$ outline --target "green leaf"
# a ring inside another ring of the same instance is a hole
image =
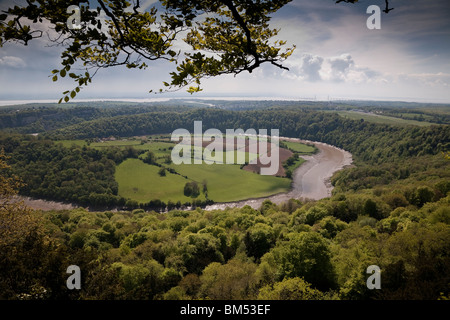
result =
[[[58,104],[61,104],[63,99],[62,97],[58,102]]]
[[[58,78],[56,74],[55,77],[54,75],[52,79],[54,82],[58,80]]]
[[[69,101],[69,97],[67,96],[65,96],[64,99],[65,102],[68,102]]]
[[[66,75],[66,70],[64,69],[63,68],[60,72],[61,77],[65,77]]]
[[[74,92],[73,90],[70,95],[72,99],[75,98],[76,94],[75,90]]]
[[[6,20],[7,16],[7,14],[0,14],[0,21],[2,21]]]
[[[187,92],[191,94],[202,91],[204,90],[202,89],[198,86],[196,87],[190,86],[187,91]]]

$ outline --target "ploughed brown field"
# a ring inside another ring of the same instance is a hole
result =
[[[282,163],[294,154],[289,150],[283,148],[279,148],[279,166],[278,171],[275,176],[279,176],[284,177],[286,176],[285,170]],[[266,165],[261,164],[259,156],[256,164],[249,164],[243,167],[244,170],[252,172],[259,173],[261,168],[264,167],[270,167],[270,163]],[[268,152],[269,156],[271,155],[270,150],[272,148],[268,147],[269,151]],[[270,147],[273,144],[269,144]]]
[[[285,177],[286,175],[285,168],[284,170],[283,163],[294,154],[291,151],[283,148],[279,148],[279,164],[278,171],[275,176]],[[259,173],[262,167],[270,167],[272,164],[262,164],[260,161],[260,157],[257,158],[257,163],[253,164],[244,165],[243,170],[260,174]],[[246,152],[250,152],[249,140],[247,139],[245,142],[245,147],[241,150]],[[267,145],[267,153],[270,158],[271,152],[273,146],[272,142]],[[214,140],[213,138],[212,141],[202,141],[202,147],[204,148],[211,144]],[[237,150],[239,145],[237,140],[241,138],[235,138],[233,150]],[[226,138],[223,138],[223,149],[227,151],[227,143]],[[259,144],[257,144],[257,152],[259,155]]]

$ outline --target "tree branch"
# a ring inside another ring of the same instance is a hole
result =
[[[255,69],[260,66],[261,62],[260,63],[260,58],[255,48],[255,46],[253,42],[250,30],[248,28],[247,24],[237,10],[237,9],[233,3],[232,0],[223,0],[223,3],[228,7],[236,21],[243,30],[246,36],[247,42],[247,52],[252,55],[255,59],[254,64],[246,69],[247,70],[251,73]]]

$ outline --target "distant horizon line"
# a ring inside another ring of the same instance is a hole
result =
[[[171,96],[173,97],[155,98],[90,98],[76,99],[67,103],[103,102],[133,102],[137,103],[156,102],[165,102],[173,100],[177,100],[192,101],[199,100],[246,101],[285,101],[320,102],[352,102],[390,102],[413,103],[443,104],[444,105],[450,104],[450,101],[446,102],[439,102],[428,100],[411,99],[389,98],[382,99],[370,98],[340,98],[327,97],[326,99],[322,98],[303,97],[289,97],[285,98],[279,97],[267,97],[245,96],[215,96],[203,97],[181,96]],[[47,103],[58,104],[58,99],[0,99],[0,106],[9,106],[26,104]],[[65,102],[60,105],[66,104]]]

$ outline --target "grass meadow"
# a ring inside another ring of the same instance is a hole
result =
[[[408,125],[425,126],[429,126],[433,124],[429,122],[413,120],[409,119],[405,119],[387,116],[367,113],[352,111],[338,111],[337,113],[342,117],[354,120],[359,120],[363,119],[365,121],[382,124],[401,126]]]
[[[175,170],[177,174],[166,171],[165,177],[159,174],[161,167],[145,163],[140,159],[128,159],[116,167],[115,177],[119,187],[119,195],[140,202],[147,202],[158,199],[167,203],[168,201],[185,203],[194,200],[184,195],[184,187],[187,182],[193,181],[197,182],[200,188],[206,183],[208,192],[208,198],[217,202],[230,202],[253,198],[263,197],[290,190],[291,180],[285,177],[265,176],[250,172],[242,169],[240,164],[225,164],[226,152],[219,154],[218,158],[223,159],[222,163],[211,163],[208,158],[204,158],[203,164],[183,164],[177,165],[165,162],[175,144],[171,142],[148,140],[137,138],[129,139],[119,139],[112,141],[94,142],[88,143],[83,140],[73,140],[59,141],[66,146],[70,146],[74,144],[80,146],[88,145],[92,148],[119,147],[131,146],[140,150],[151,151],[155,156],[157,163],[166,168]],[[315,151],[315,147],[293,142],[285,142],[291,150],[304,154],[309,154]],[[238,154],[244,155],[247,162],[256,158],[256,154],[239,150],[233,152],[236,160]],[[205,201],[205,195],[202,191],[197,199]],[[304,159],[300,159],[295,163],[295,167],[303,163]],[[204,148],[201,151],[203,155]]]
[[[289,149],[300,154],[311,154],[315,152],[316,150],[317,149],[313,146],[310,146],[305,144],[289,141],[283,141],[283,142],[287,147]]]

